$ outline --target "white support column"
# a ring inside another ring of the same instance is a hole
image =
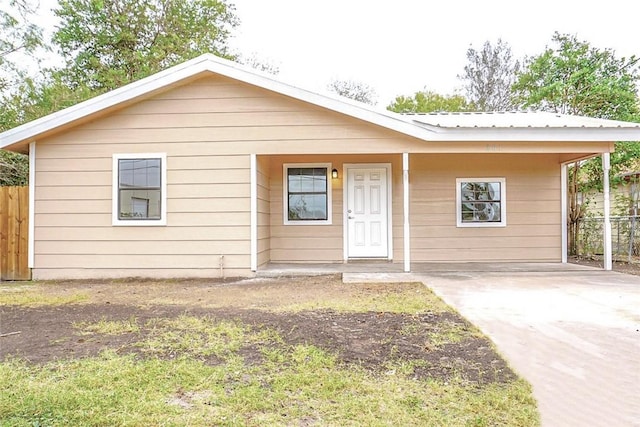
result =
[[[36,142],[31,142],[29,145],[29,180],[28,221],[28,268],[34,268],[35,262],[35,183],[36,161]]]
[[[411,259],[410,250],[410,234],[409,211],[409,153],[403,153],[403,242],[404,244],[403,249],[404,271],[409,273],[411,270],[410,263]]]
[[[258,260],[257,259],[258,246],[257,241],[257,173],[257,158],[256,154],[251,154],[250,157],[250,257],[251,271],[256,272]]]
[[[609,183],[610,161],[610,153],[602,153],[603,177],[604,212],[604,268],[604,269],[609,271],[612,270],[612,247],[610,215],[610,192]]]
[[[561,263],[567,263],[568,245],[568,215],[567,211],[568,193],[568,164],[562,164],[561,167]]]

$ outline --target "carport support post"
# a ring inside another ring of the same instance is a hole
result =
[[[602,153],[603,179],[604,214],[604,269],[608,271],[612,270],[612,248],[610,214],[610,192],[609,183],[610,161],[610,153]]]
[[[409,212],[409,153],[403,153],[403,230],[403,248],[404,272],[410,272],[410,235]]]
[[[566,264],[568,261],[568,215],[567,211],[568,197],[568,165],[564,162],[561,166],[561,220],[562,224],[561,231],[561,262]]]

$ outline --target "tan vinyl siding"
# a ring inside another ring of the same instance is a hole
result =
[[[268,91],[220,77],[210,76],[170,90],[38,142],[36,169],[36,245],[34,278],[65,277],[65,270],[73,277],[176,274],[188,276],[219,275],[219,258],[224,255],[225,268],[250,275],[250,153],[258,153],[258,264],[262,265],[274,259],[293,259],[287,253],[296,253],[301,260],[338,261],[342,259],[342,188],[334,188],[334,217],[330,232],[323,231],[322,238],[329,238],[322,253],[312,254],[313,249],[296,251],[296,243],[305,238],[304,227],[296,227],[295,237],[282,230],[282,190],[274,191],[282,177],[281,167],[274,175],[271,154],[333,150],[363,152],[379,144],[381,153],[395,150],[399,137],[414,144],[414,140],[390,131]],[[111,225],[112,155],[116,153],[167,153],[167,227],[115,227]],[[359,162],[361,158],[353,156],[348,161]],[[376,161],[386,162],[382,155]]]
[[[393,181],[392,192],[394,216],[393,221],[394,261],[402,261],[402,182],[396,182],[401,178],[402,168],[400,153],[393,155],[355,155],[311,156],[270,156],[271,218],[271,262],[335,263],[344,261],[343,228],[343,185],[344,181],[343,164],[348,163],[391,163]],[[283,163],[331,163],[331,167],[339,170],[339,179],[330,179],[332,187],[332,224],[302,225],[285,225],[283,210]]]
[[[561,256],[561,232],[560,169],[557,155],[530,155],[526,156],[504,155],[412,155],[411,160],[410,184],[412,205],[410,216],[412,241],[411,245],[412,261],[496,261],[559,261]],[[506,177],[507,216],[507,227],[485,228],[457,228],[456,223],[456,178],[465,178]]]
[[[412,261],[461,260],[481,260],[492,254],[500,259],[559,260],[559,155],[546,153],[565,153],[563,159],[609,149],[609,143],[551,142],[425,142],[263,89],[212,74],[155,95],[37,141],[35,209],[35,278],[157,276],[220,276],[220,257],[224,255],[224,275],[250,275],[250,154],[257,154],[258,204],[258,265],[273,262],[343,262],[343,163],[392,163],[392,207],[393,261],[402,262],[402,151],[411,153]],[[115,227],[111,225],[112,155],[119,153],[167,153],[167,226],[156,227]],[[340,172],[340,179],[332,181],[332,225],[284,225],[282,207],[282,163],[329,163]],[[455,228],[455,177],[502,175],[507,178],[508,228],[485,230]],[[495,153],[541,153],[520,155]],[[484,241],[490,249],[481,248]]]
[[[34,272],[33,280],[53,280],[76,279],[85,279],[89,278],[96,279],[106,278],[110,279],[135,277],[165,279],[186,278],[213,278],[221,276],[221,271],[219,267],[215,268],[196,268],[190,269],[180,266],[177,268],[171,268],[164,266],[161,268],[141,268],[137,266],[130,268],[89,268],[85,267],[81,268],[37,268]],[[224,277],[247,277],[251,272],[246,268],[229,268],[228,266],[224,268]]]
[[[147,99],[103,117],[47,139],[47,144],[57,144],[56,154],[64,158],[71,157],[93,158],[100,155],[99,146],[85,144],[89,140],[106,147],[123,152],[141,151],[141,145],[152,143],[158,152],[168,152],[174,143],[180,142],[180,156],[232,155],[240,153],[273,154],[393,153],[410,152],[508,153],[512,152],[567,153],[567,159],[610,149],[610,143],[584,142],[502,142],[498,143],[476,142],[425,142],[273,92],[219,76],[209,76]]]
[[[220,227],[213,225],[196,226],[166,227],[162,228],[148,227],[145,232],[131,233],[129,227],[80,227],[76,226],[54,227],[41,227],[38,231],[38,244],[49,242],[57,243],[63,237],[71,241],[81,241],[89,235],[98,242],[119,241],[150,241],[154,235],[160,233],[162,240],[195,242],[204,241],[212,241],[220,239]],[[240,241],[246,238],[246,226],[240,226],[226,225],[224,232],[224,237],[231,241]]]
[[[35,278],[66,278],[146,276],[163,277],[187,277],[247,275],[250,249],[249,214],[250,175],[249,155],[217,156],[184,156],[178,143],[167,148],[167,201],[168,217],[167,226],[151,227],[120,227],[111,225],[112,195],[112,154],[127,151],[116,149],[110,144],[102,145],[87,140],[86,145],[96,157],[85,158],[75,157],[64,159],[55,144],[38,143],[36,167],[35,236]],[[157,147],[152,144],[143,144],[136,152],[158,152]],[[76,147],[77,153],[82,153],[85,147]],[[222,255],[223,270],[219,269]]]
[[[343,259],[342,250],[342,187],[334,180],[329,180],[332,187],[332,224],[300,225],[285,225],[283,209],[283,163],[310,163],[309,157],[291,158],[286,157],[286,161],[282,158],[271,158],[270,176],[271,198],[271,214],[270,218],[271,238],[271,262],[338,262]],[[313,162],[322,163],[331,161],[324,157],[313,157]]]
[[[321,127],[317,128],[319,135],[309,135],[309,139],[292,139],[293,133],[287,133],[284,126],[285,132],[277,139],[260,139],[260,135],[256,134],[255,139],[217,140],[215,144],[203,144],[212,140],[216,135],[209,133],[201,140],[188,140],[180,143],[180,155],[190,157],[200,156],[227,155],[231,156],[240,153],[273,154],[279,155],[316,153],[321,154],[347,153],[360,154],[380,153],[395,154],[399,152],[424,153],[470,153],[485,154],[482,143],[466,142],[432,143],[410,139],[398,135],[394,138],[369,138],[352,135],[348,138],[343,138],[344,135],[335,135],[334,139],[325,138]],[[605,150],[608,144],[588,143],[548,143],[544,142],[524,143],[504,143],[503,153],[533,153],[544,154],[556,151],[570,153],[569,157],[579,157],[581,153],[591,153],[596,145],[600,149]],[[56,136],[57,145],[55,157],[91,159],[101,157],[102,150],[98,147],[86,146],[78,151],[79,142],[83,139],[90,138],[91,132],[85,132],[84,137],[73,135],[73,139],[63,140]],[[128,138],[114,145],[115,134],[110,136],[102,136],[95,141],[116,152],[140,152],[150,141],[136,142]],[[158,152],[166,152],[172,148],[173,142],[164,140],[152,143]],[[245,131],[239,128],[231,132],[231,136]],[[104,131],[94,131],[98,134]]]
[[[505,261],[560,261],[560,168],[556,155],[531,155],[526,158],[510,155],[410,155],[412,262],[453,261],[486,261],[498,259]],[[401,262],[403,258],[402,191],[401,156],[284,156],[271,158],[271,261],[276,262],[343,262],[343,193],[342,163],[392,163],[393,232],[394,262]],[[340,180],[333,180],[333,216],[331,225],[283,225],[282,163],[306,163],[311,161],[329,162],[340,171]],[[456,228],[455,183],[456,177],[503,177],[507,178],[507,228]]]

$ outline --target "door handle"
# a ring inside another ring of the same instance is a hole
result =
[[[355,219],[355,216],[351,215],[352,214],[352,210],[350,209],[348,210],[347,211],[348,215],[348,219]]]

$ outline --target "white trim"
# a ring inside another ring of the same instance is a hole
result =
[[[348,248],[348,231],[347,227],[348,223],[348,211],[347,213],[348,200],[347,187],[348,183],[347,179],[348,167],[352,166],[352,164],[343,163],[342,172],[342,179],[343,205],[342,203],[343,211],[342,219],[343,239],[343,260],[345,263],[348,262],[349,257]]]
[[[562,164],[566,165],[570,165],[579,162],[591,159],[598,157],[600,157],[600,153],[594,153],[596,154],[592,154],[584,155],[567,160],[563,161]],[[613,143],[612,146],[613,148]]]
[[[618,122],[603,120],[591,126],[573,126],[547,127],[539,124],[528,127],[507,127],[501,128],[488,125],[469,128],[455,127],[451,126],[446,128],[418,122],[412,116],[405,116],[332,94],[320,94],[296,87],[277,80],[273,76],[211,54],[205,54],[198,57],[117,89],[12,129],[0,134],[0,149],[35,138],[39,135],[70,124],[87,116],[104,111],[135,99],[147,96],[177,84],[190,78],[213,73],[253,85],[359,119],[408,135],[427,141],[485,141],[489,142],[510,141],[633,141],[640,140],[640,127],[629,123],[629,127],[624,127]]]
[[[214,73],[259,87],[382,126],[409,135],[421,138],[433,132],[406,120],[402,115],[332,94],[319,94],[279,81],[272,75],[260,72],[250,67],[209,54],[205,54],[193,59],[83,102],[33,121],[0,134],[0,148],[14,144],[37,135],[68,124],[92,114],[105,110],[139,97],[147,95],[180,82],[194,76]]]
[[[250,157],[250,253],[250,257],[251,269],[253,272],[257,272],[257,255],[258,249],[257,228],[257,217],[258,219],[257,210],[257,158],[256,154],[251,154]]]
[[[332,167],[332,163],[285,163],[283,166],[283,225],[305,225],[309,226],[322,225],[332,225],[332,179],[331,175]],[[327,220],[288,220],[288,188],[287,169],[289,168],[326,168],[327,172]]]
[[[120,153],[113,154],[112,167],[112,226],[165,226],[167,223],[167,158],[166,153]],[[121,159],[146,159],[161,159],[161,217],[157,220],[125,220],[119,219],[118,210],[119,187],[118,176],[118,161]]]
[[[28,203],[29,207],[28,218],[28,268],[34,268],[35,262],[35,209],[36,159],[36,141],[29,143],[29,198]]]
[[[409,177],[409,153],[404,152],[402,156],[403,162],[403,256],[404,272],[411,272],[410,262],[411,264],[410,243],[410,217],[409,212],[410,206]]]
[[[445,128],[427,125],[421,125],[423,129],[432,132],[416,136],[425,141],[460,142],[487,142],[486,152],[495,152],[500,149],[494,142],[511,142],[515,141],[532,142],[602,142],[619,141],[640,140],[640,127],[610,127],[606,126],[598,127],[550,127],[534,126],[522,128],[511,127],[507,128],[485,127],[462,128],[458,127],[452,128]]]
[[[506,178],[502,177],[484,177],[476,178],[470,177],[466,178],[456,178],[456,219],[457,227],[461,228],[484,227],[506,227],[507,223],[507,212],[506,208],[507,204],[506,185]],[[501,209],[500,222],[462,222],[461,190],[461,182],[480,182],[484,183],[489,182],[499,182],[501,190],[501,198],[500,202]]]
[[[388,250],[388,255],[387,259],[392,262],[393,258],[393,238],[392,234],[393,226],[393,186],[392,167],[392,163],[383,164],[387,170],[387,218],[388,238],[388,242],[387,246]]]
[[[561,171],[560,175],[561,183],[561,263],[567,263],[568,261],[567,257],[568,253],[568,213],[567,205],[568,199],[568,165],[564,163],[560,165]]]
[[[603,153],[602,156],[603,176],[604,220],[604,231],[603,235],[604,243],[604,270],[608,271],[612,270],[612,234],[610,218],[610,187],[609,183],[610,161],[610,153]]]
[[[343,258],[346,263],[349,259],[348,246],[348,231],[347,227],[348,221],[348,215],[346,207],[348,206],[348,193],[347,189],[348,183],[348,169],[386,168],[387,182],[387,247],[388,253],[386,258],[391,261],[393,260],[393,237],[392,233],[393,229],[393,211],[392,207],[393,201],[392,186],[393,188],[392,171],[392,163],[344,163],[343,166],[343,224]]]
[[[561,128],[592,128],[609,127],[640,128],[640,123],[629,122],[564,114],[552,112],[526,110],[528,111],[449,112],[415,113],[404,115],[417,123],[443,128],[475,128],[479,127],[508,128],[523,128],[538,127]]]

